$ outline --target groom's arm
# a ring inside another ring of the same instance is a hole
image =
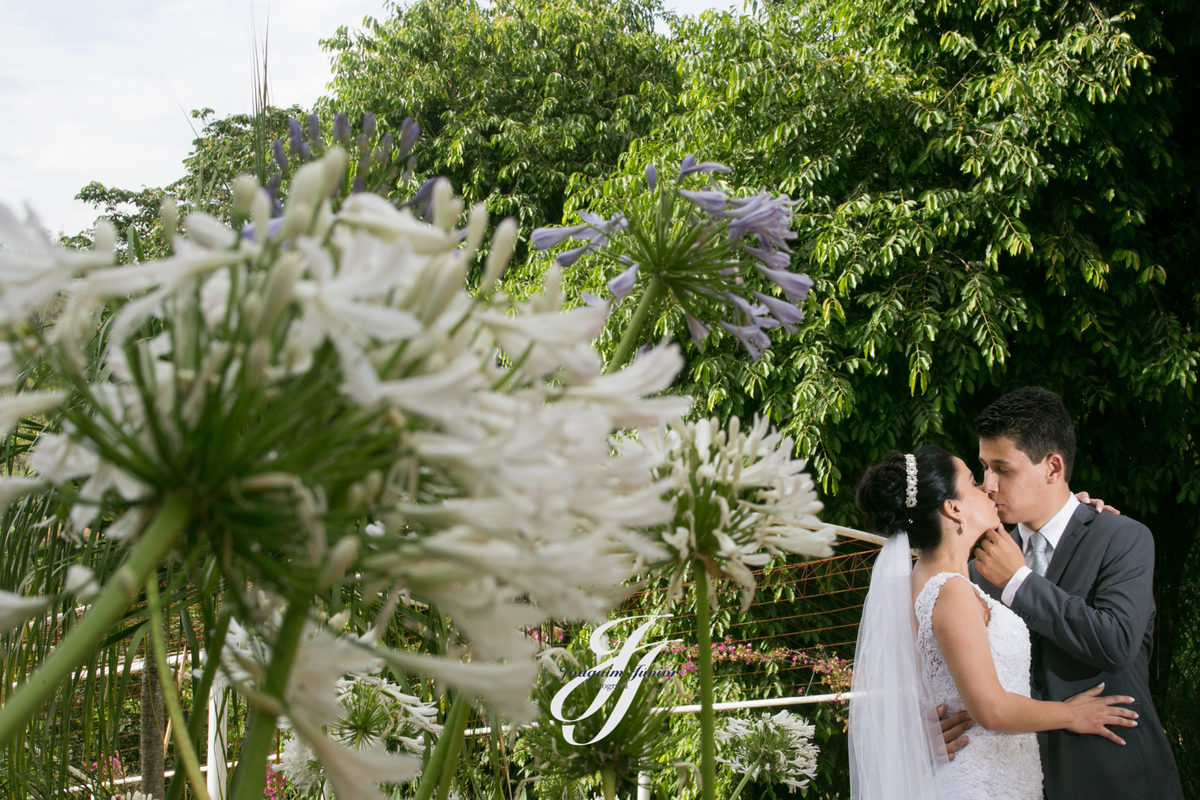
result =
[[[1050,581],[1035,574],[1029,574],[1016,593],[1012,605],[1032,630],[1048,639],[1076,660],[1105,671],[1119,671],[1131,663],[1140,647],[1154,609],[1152,590],[1154,551],[1153,539],[1147,528],[1130,520],[1110,539],[1097,571],[1091,599],[1070,594]],[[985,559],[979,570],[986,576],[989,565]]]

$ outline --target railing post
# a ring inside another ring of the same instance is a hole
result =
[[[206,773],[206,783],[211,800],[226,800],[227,772],[227,693],[224,687],[214,685],[209,695],[206,758],[207,762]]]

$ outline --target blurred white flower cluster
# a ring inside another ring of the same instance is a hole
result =
[[[657,425],[686,411],[688,399],[657,395],[671,383],[682,362],[674,345],[651,349],[622,371],[606,375],[590,343],[605,322],[604,307],[564,311],[557,268],[530,301],[515,306],[494,287],[514,247],[517,226],[509,219],[498,225],[473,293],[466,290],[469,267],[484,242],[488,222],[482,206],[471,209],[461,230],[463,207],[443,181],[433,188],[430,223],[372,194],[353,194],[333,213],[329,198],[342,182],[347,156],[337,148],[295,172],[283,217],[272,219],[270,197],[248,178],[238,179],[233,226],[193,213],[163,260],[115,266],[115,235],[101,224],[92,252],[65,251],[49,242],[36,221],[0,210],[0,382],[16,392],[0,400],[0,425],[5,433],[30,415],[58,415],[28,455],[29,474],[0,478],[0,500],[48,490],[70,507],[67,533],[99,532],[137,547],[168,498],[186,508],[186,522],[167,533],[162,553],[218,571],[235,619],[229,641],[238,684],[266,707],[279,700],[253,694],[276,632],[256,598],[260,590],[285,605],[317,610],[330,589],[340,586],[379,611],[375,625],[382,630],[401,597],[433,606],[454,625],[448,653],[438,656],[380,647],[372,655],[335,629],[305,632],[291,679],[313,674],[304,691],[283,698],[289,720],[309,748],[330,747],[341,676],[376,672],[376,658],[487,700],[512,719],[529,719],[534,645],[521,631],[549,619],[602,619],[623,594],[623,581],[665,553],[638,530],[667,523],[672,513],[650,452],[615,447],[616,431]],[[175,230],[174,209],[166,208],[164,230]],[[4,599],[5,620],[21,607]],[[143,582],[157,561],[132,578]]]
[[[743,431],[738,418],[733,416],[725,429],[716,418],[694,422],[676,422],[660,428],[655,436],[639,440],[652,461],[665,464],[660,470],[670,484],[674,515],[670,525],[661,528],[661,541],[669,551],[675,566],[669,594],[678,597],[690,563],[699,559],[711,576],[733,580],[743,588],[743,613],[751,600],[756,584],[751,568],[764,565],[774,556],[785,552],[816,557],[832,556],[833,529],[823,525],[815,515],[822,509],[804,462],[793,458],[793,441],[770,429],[768,420],[760,418]]]
[[[379,675],[385,662],[374,653],[373,636],[336,636],[347,614],[323,624],[309,621],[300,640],[278,712],[278,725],[290,732],[275,770],[283,773],[293,787],[302,793],[328,785],[340,800],[378,800],[384,796],[376,788],[377,784],[405,782],[419,774],[424,743],[416,737],[423,731],[440,735],[436,705],[402,691],[400,687]],[[232,622],[221,656],[228,681],[245,696],[262,705],[272,705],[278,701],[260,694],[271,659],[271,648],[237,622]],[[269,598],[260,598],[260,629],[264,634],[278,630],[282,608]]]
[[[811,741],[815,729],[812,725],[786,711],[781,711],[772,716],[765,712],[757,719],[730,718],[716,734],[719,745],[718,761],[727,765],[750,781],[759,780],[785,784],[790,792],[807,787],[810,780],[815,776],[818,747]]]

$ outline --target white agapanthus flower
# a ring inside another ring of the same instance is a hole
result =
[[[756,583],[751,569],[765,564],[772,557],[786,552],[815,557],[831,556],[835,533],[815,516],[822,508],[803,461],[795,459],[792,440],[771,429],[767,420],[760,418],[745,430],[734,416],[726,429],[715,419],[670,424],[626,447],[645,448],[652,460],[666,464],[662,471],[669,484],[674,508],[673,520],[659,529],[661,540],[678,568],[673,569],[670,596],[678,598],[686,573],[685,566],[698,558],[714,577],[731,579],[743,587],[743,611],[749,605]]]
[[[815,775],[819,750],[812,741],[814,726],[786,711],[781,711],[772,716],[766,712],[756,719],[731,718],[715,733],[718,744],[717,760],[750,780],[763,780],[786,785],[790,792],[805,788]]]
[[[94,250],[78,254],[54,246],[35,223],[0,211],[0,381],[11,381],[34,362],[58,373],[54,392],[32,391],[3,400],[0,421],[11,427],[30,414],[62,413],[60,426],[41,435],[27,459],[31,475],[0,480],[0,501],[44,490],[72,503],[70,523],[157,553],[132,580],[143,582],[163,557],[216,569],[237,610],[222,662],[260,708],[294,714],[294,727],[320,757],[337,757],[339,742],[310,737],[334,724],[337,679],[384,659],[481,698],[510,716],[526,718],[536,667],[524,629],[552,617],[599,620],[622,598],[624,582],[666,551],[639,533],[645,525],[667,525],[672,513],[650,452],[616,448],[613,437],[624,428],[657,425],[686,411],[686,398],[662,396],[683,364],[676,346],[655,347],[619,373],[605,374],[590,342],[604,323],[602,309],[565,310],[558,272],[524,304],[489,291],[512,251],[515,225],[499,225],[478,296],[466,291],[465,278],[488,228],[483,206],[471,210],[465,230],[455,228],[463,207],[443,181],[433,189],[432,224],[371,194],[354,194],[334,213],[330,197],[345,175],[346,155],[335,147],[294,173],[282,219],[271,225],[258,194],[239,181],[239,207],[254,218],[254,236],[199,213],[189,216],[164,259],[116,266],[112,232],[100,226]],[[255,695],[271,662],[259,643],[272,639],[272,626],[255,613],[251,587],[285,597],[308,614],[339,583],[353,586],[366,603],[398,596],[439,608],[453,627],[454,656],[377,652],[325,631],[303,640],[284,698]],[[49,330],[27,324],[42,304],[62,292],[63,310]],[[343,774],[380,765],[378,753],[356,750]],[[175,525],[155,526],[156,512],[169,505]]]
[[[22,624],[28,619],[45,611],[51,603],[51,598],[25,596],[6,591],[0,589],[0,632],[6,632]]]
[[[355,680],[372,677],[385,663],[375,653],[370,637],[338,635],[319,623],[309,622],[302,636],[278,713],[281,727],[291,730],[298,741],[285,751],[281,768],[295,784],[311,786],[323,775],[340,800],[381,800],[387,796],[378,789],[380,783],[396,783],[411,780],[420,770],[421,758],[409,752],[389,752],[378,741],[355,748],[340,740],[335,731],[343,724],[345,709],[342,701]],[[271,644],[232,621],[222,654],[222,663],[230,684],[252,698],[257,697],[273,654]],[[396,712],[402,717],[427,721],[432,709],[417,698],[395,691],[389,695],[397,706],[410,705],[413,710]],[[280,603],[265,599],[260,602],[264,632],[279,628]]]

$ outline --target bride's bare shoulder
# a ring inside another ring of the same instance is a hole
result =
[[[935,631],[948,623],[973,622],[980,619],[985,625],[989,622],[988,608],[974,585],[964,576],[956,574],[945,579],[941,586],[933,606],[932,619]]]

